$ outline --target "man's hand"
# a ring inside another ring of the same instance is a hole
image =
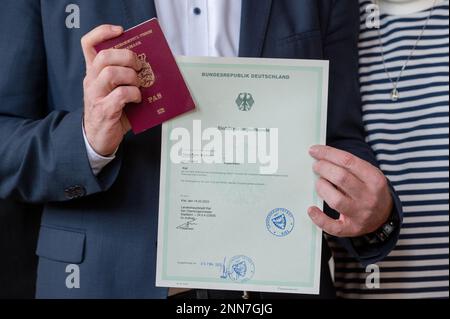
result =
[[[393,207],[393,200],[390,193],[387,180],[381,171],[369,163],[358,158],[349,153],[325,146],[315,146],[310,149],[310,155],[317,160],[313,168],[320,178],[317,183],[316,188],[319,196],[333,209],[340,213],[340,217],[337,221],[329,217],[316,207],[309,208],[308,213],[315,224],[329,234],[338,237],[356,237],[372,233],[382,226],[388,219]]]
[[[103,25],[96,28],[84,36],[81,41],[86,64],[86,76],[84,80],[84,127],[86,136],[91,147],[99,154],[103,156],[109,156],[114,153],[122,141],[124,136],[130,129],[129,123],[123,112],[124,106],[128,103],[138,103],[142,100],[137,73],[142,67],[135,53],[129,50],[115,49],[105,50],[97,54],[94,46],[106,40],[117,37],[123,33],[122,27],[107,25]]]

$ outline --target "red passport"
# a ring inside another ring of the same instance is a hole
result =
[[[195,109],[195,104],[167,42],[161,29],[158,20],[154,18],[126,31],[120,37],[103,42],[95,47],[98,52],[107,49],[128,49],[136,53],[138,57],[143,63],[143,68],[138,74],[141,84],[142,102],[138,104],[130,104],[125,107],[125,111],[133,130],[135,134],[141,133],[179,115]]]

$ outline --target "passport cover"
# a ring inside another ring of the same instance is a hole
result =
[[[195,109],[195,104],[176,62],[159,24],[158,20],[154,18],[143,23],[126,31],[119,37],[105,41],[95,47],[97,52],[107,49],[128,49],[136,53],[143,64],[143,68],[138,74],[141,84],[142,102],[137,104],[133,103],[126,106],[125,111],[134,133],[138,134],[143,132],[177,116]]]

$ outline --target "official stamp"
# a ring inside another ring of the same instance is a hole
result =
[[[269,213],[266,219],[266,226],[269,232],[275,236],[280,237],[285,237],[289,235],[293,231],[295,224],[295,220],[293,214],[288,210],[284,208],[276,208]]]
[[[248,257],[243,255],[239,255],[232,258],[228,265],[228,277],[233,281],[242,283],[250,280],[253,278],[255,271],[255,266],[252,260]]]

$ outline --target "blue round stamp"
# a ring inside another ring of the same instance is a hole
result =
[[[295,220],[293,214],[289,210],[282,208],[276,208],[269,213],[266,219],[266,226],[269,232],[275,236],[280,237],[284,237],[290,234],[294,230]]]
[[[243,255],[239,255],[232,258],[228,265],[228,275],[231,280],[237,282],[245,282],[250,280],[253,278],[255,271],[255,266],[252,260],[248,257]]]

